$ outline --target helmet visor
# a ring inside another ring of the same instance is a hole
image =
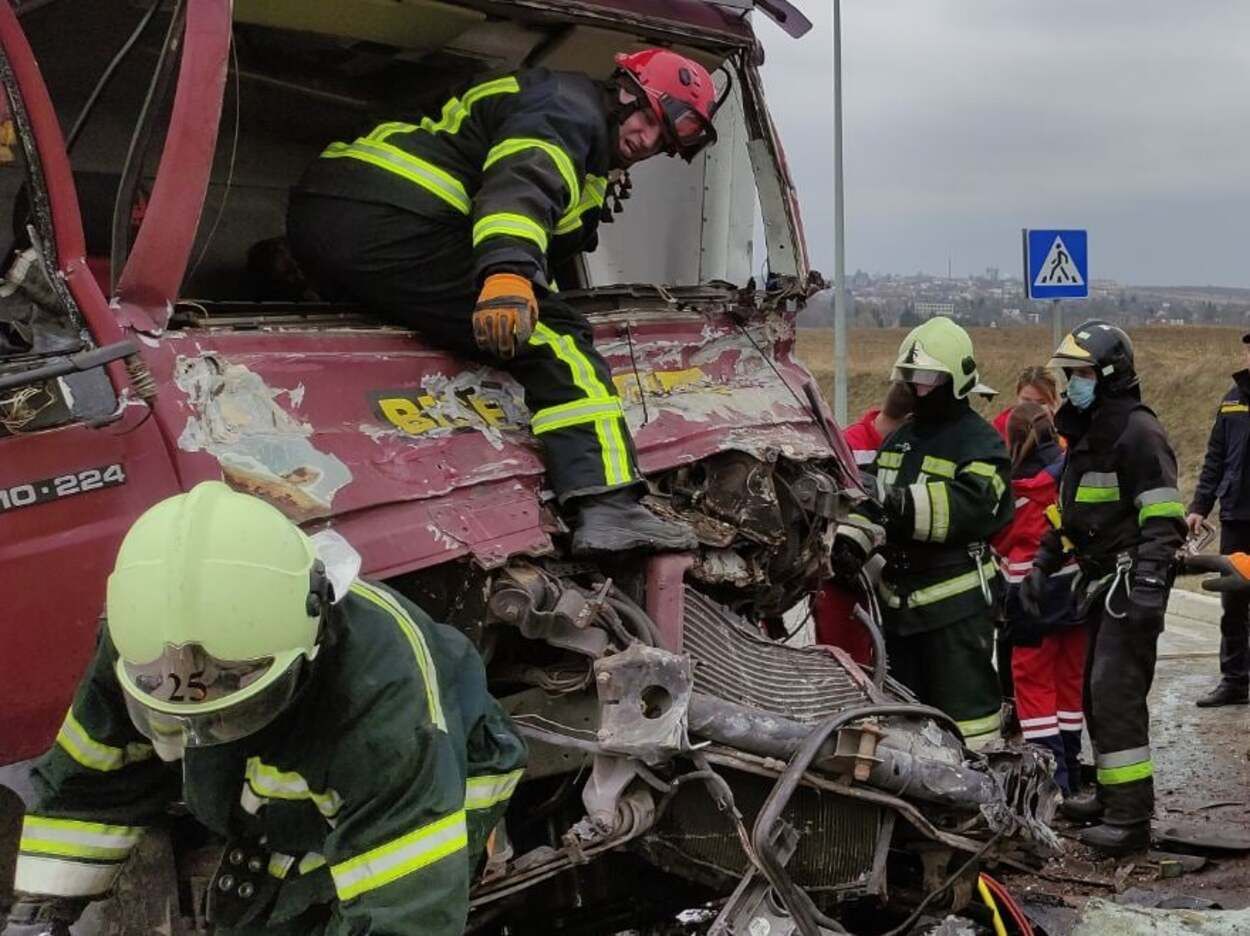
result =
[[[176,713],[150,707],[128,689],[122,693],[131,719],[138,730],[155,743],[175,743],[180,738],[185,747],[201,747],[229,743],[251,735],[268,725],[288,706],[298,687],[303,657],[297,657],[285,671],[259,691],[236,703],[213,708],[207,711],[196,711],[193,705]]]
[[[660,109],[666,134],[671,148],[674,152],[689,161],[705,147],[715,142],[717,138],[716,132],[710,120],[690,104],[667,95],[662,95],[659,100]]]
[[[920,386],[936,386],[950,379],[950,375],[944,371],[900,366],[903,379]]]

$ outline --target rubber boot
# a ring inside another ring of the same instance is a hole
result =
[[[1196,700],[1196,706],[1203,708],[1247,704],[1250,700],[1250,690],[1247,686],[1221,681],[1219,685],[1212,691]]]
[[[685,523],[661,519],[641,504],[633,490],[615,490],[601,495],[585,498],[580,509],[578,526],[571,541],[574,555],[588,555],[641,549],[658,552],[692,550],[699,544],[692,529]]]
[[[1078,835],[1078,839],[1082,844],[1108,855],[1122,855],[1148,849],[1151,842],[1150,822],[1142,822],[1129,825],[1113,825],[1104,823],[1082,830]]]
[[[1097,792],[1092,792],[1081,793],[1065,799],[1060,808],[1061,815],[1070,820],[1080,822],[1095,822],[1100,820],[1104,813],[1104,808],[1097,796]]]

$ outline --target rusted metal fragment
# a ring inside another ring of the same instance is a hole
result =
[[[289,390],[268,387],[260,375],[243,366],[209,353],[194,357],[179,356],[174,369],[174,382],[186,395],[190,415],[177,443],[180,449],[191,452],[206,451],[217,459],[227,484],[271,502],[289,516],[300,521],[330,515],[335,493],[352,480],[352,473],[338,457],[315,449],[310,440],[314,427],[295,418],[278,404],[276,397],[287,392],[293,402],[302,395],[302,387]]]
[[[1166,910],[1118,905],[1100,898],[1091,898],[1085,906],[1072,932],[1073,936],[1150,936],[1230,936],[1250,932],[1250,910],[1227,911],[1217,910]]]

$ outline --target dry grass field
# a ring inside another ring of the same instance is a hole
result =
[[[1230,327],[1150,327],[1131,330],[1145,402],[1160,415],[1180,458],[1182,494],[1188,501],[1201,463],[1217,403],[1231,383],[1230,375],[1241,366],[1241,329]],[[983,381],[1002,392],[996,401],[978,406],[990,418],[1013,399],[1016,375],[1026,366],[1046,363],[1052,348],[1050,327],[1044,328],[972,329],[971,334]],[[850,338],[849,411],[853,420],[880,398],[905,329],[852,329]],[[834,372],[832,330],[801,329],[797,353],[817,377],[826,396],[831,400]]]

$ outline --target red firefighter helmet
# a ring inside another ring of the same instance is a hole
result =
[[[701,64],[677,53],[665,49],[650,48],[632,53],[617,53],[615,57],[619,74],[627,75],[643,94],[664,130],[670,155],[680,155],[688,162],[706,146],[715,142],[717,137],[712,121],[720,102],[711,75]]]

